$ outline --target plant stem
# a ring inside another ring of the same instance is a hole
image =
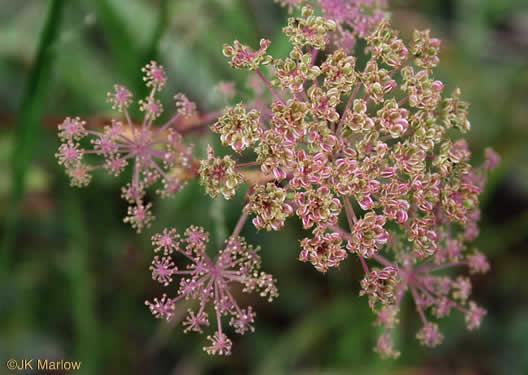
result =
[[[281,97],[278,93],[271,85],[271,84],[263,75],[258,69],[256,72],[257,74],[264,84],[274,95],[282,104],[286,106],[287,105],[286,103]]]

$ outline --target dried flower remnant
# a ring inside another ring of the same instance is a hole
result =
[[[150,94],[144,99],[139,100],[139,108],[144,114],[144,119],[141,125],[137,126],[132,122],[128,110],[133,101],[131,92],[125,86],[115,85],[113,92],[108,93],[108,101],[114,109],[124,114],[125,122],[114,120],[101,131],[86,129],[86,123],[78,118],[67,118],[59,126],[59,137],[62,142],[57,154],[59,164],[64,165],[73,186],[86,186],[90,181],[92,172],[99,169],[104,169],[113,176],[119,176],[128,165],[133,163],[132,181],[123,190],[122,196],[130,203],[127,216],[124,220],[140,233],[154,218],[151,212],[151,204],[143,201],[147,187],[159,182],[162,187],[156,191],[163,197],[172,197],[187,183],[171,172],[172,168],[190,169],[192,160],[191,148],[183,144],[181,135],[174,129],[174,125],[184,117],[190,117],[197,107],[182,94],[176,95],[176,114],[167,122],[159,127],[154,127],[153,121],[161,115],[163,108],[159,100],[155,98],[156,93],[162,90],[167,80],[164,68],[153,61],[142,69],[146,86],[151,89]],[[95,155],[104,158],[103,163],[94,165],[84,161],[89,155]],[[92,150],[82,148],[80,141],[86,137],[91,137]]]
[[[361,290],[360,295],[367,295],[369,300],[369,305],[373,310],[378,302],[383,306],[387,305],[389,306],[395,304],[396,300],[396,288],[399,283],[399,273],[397,268],[393,266],[388,266],[381,270],[373,270],[365,276],[361,283],[362,290]]]
[[[203,333],[203,328],[211,325],[207,306],[212,306],[216,319],[216,332],[206,338],[211,342],[203,348],[210,355],[231,355],[232,342],[226,334],[223,325],[224,317],[228,318],[228,324],[239,334],[244,334],[248,331],[253,332],[255,313],[251,306],[244,308],[237,303],[233,288],[237,283],[245,293],[258,292],[260,296],[270,301],[278,295],[274,279],[268,274],[260,271],[261,260],[258,253],[259,249],[247,244],[238,234],[248,215],[243,214],[233,234],[226,242],[225,248],[219,251],[215,259],[211,258],[205,253],[209,235],[202,228],[190,226],[181,238],[174,229],[166,230],[152,237],[152,242],[155,247],[155,252],[161,254],[155,256],[151,268],[153,278],[165,286],[176,283],[178,287],[175,298],[167,298],[165,293],[161,300],[156,299],[152,302],[145,303],[156,317],[170,320],[174,313],[174,306],[178,301],[191,299],[197,301],[199,305],[196,309],[189,309],[188,314],[183,323],[185,332],[194,332]],[[178,268],[172,258],[176,253],[189,262],[184,268]]]
[[[302,18],[289,18],[287,26],[283,29],[283,33],[289,37],[291,43],[302,48],[303,47],[312,47],[320,50],[324,49],[328,41],[327,36],[328,33],[336,30],[336,24],[335,22],[320,16],[315,16],[311,7],[306,5],[302,10]]]

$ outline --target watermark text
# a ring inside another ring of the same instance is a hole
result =
[[[43,371],[72,371],[81,369],[82,362],[80,361],[51,360],[45,359],[21,359],[17,360],[13,359],[9,359],[6,363],[7,369],[11,371],[28,371],[32,370]]]

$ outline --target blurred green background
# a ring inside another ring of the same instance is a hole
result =
[[[273,40],[272,55],[283,56],[289,47],[280,32],[288,13],[270,0],[23,0],[0,0],[0,217],[2,224],[0,235],[0,374],[8,373],[5,364],[8,359],[41,358],[82,361],[81,374],[528,374],[528,153],[528,7],[525,0],[392,0],[393,21],[407,39],[413,28],[432,28],[432,34],[444,39],[438,76],[451,89],[458,86],[471,104],[472,133],[468,136],[476,165],[482,161],[484,147],[491,146],[503,156],[500,168],[492,174],[482,201],[481,235],[474,244],[490,257],[492,271],[474,279],[474,298],[490,311],[480,331],[466,332],[462,315],[454,314],[439,324],[447,339],[437,350],[421,348],[414,338],[420,322],[409,300],[404,306],[395,340],[403,355],[397,360],[382,361],[373,350],[377,329],[365,298],[358,297],[361,272],[357,259],[350,258],[339,270],[323,275],[296,260],[302,231],[293,219],[282,233],[258,233],[249,225],[242,231],[251,243],[263,245],[264,269],[278,277],[281,297],[270,305],[253,296],[241,296],[243,302],[253,303],[257,311],[256,333],[234,337],[233,354],[230,358],[209,357],[201,350],[206,337],[183,333],[177,317],[172,325],[152,318],[143,301],[162,294],[162,288],[150,278],[148,266],[152,256],[149,237],[164,225],[172,225],[181,232],[191,223],[204,226],[218,237],[232,230],[241,209],[241,194],[233,201],[211,201],[194,181],[174,199],[161,201],[152,196],[157,220],[151,229],[139,237],[122,220],[127,208],[120,196],[121,180],[97,173],[89,188],[73,190],[54,157],[57,148],[56,125],[65,116],[91,117],[112,115],[105,96],[115,82],[127,85],[139,96],[144,94],[139,68],[154,57],[168,69],[169,81],[164,102],[169,105],[171,95],[183,91],[204,111],[216,110],[226,103],[211,89],[220,81],[234,81],[245,98],[247,73],[231,70],[221,52],[222,44],[237,39],[254,47],[261,36]],[[200,151],[214,138],[202,134],[192,140]]]

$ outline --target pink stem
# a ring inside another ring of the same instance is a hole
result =
[[[351,233],[354,229],[354,224],[357,220],[357,219],[354,212],[349,200],[348,197],[344,197],[343,200],[344,202],[346,215],[349,226]],[[370,273],[369,269],[366,262],[362,256],[359,256],[360,261],[364,271],[366,275],[369,275]]]
[[[249,167],[255,166],[259,165],[259,163],[255,161],[256,162],[252,162],[237,164],[235,167],[235,169],[239,169]]]
[[[376,254],[374,254],[373,257],[376,261],[388,267],[390,266],[398,268],[395,264],[392,263],[384,257],[380,255]]]
[[[235,307],[241,318],[243,316],[242,312],[235,299],[227,288],[225,288],[225,291],[227,295]]]
[[[259,77],[267,88],[271,91],[278,100],[285,106],[287,105],[286,103],[281,97],[278,93],[271,85],[271,84],[263,75],[258,69],[256,72]]]
[[[171,126],[178,120],[182,117],[179,113],[177,113],[166,123],[156,130],[153,135],[153,138],[155,138],[162,132],[166,129]]]
[[[124,113],[128,124],[131,128],[133,126],[132,123],[130,116],[127,109],[125,107],[124,109]]]
[[[343,200],[344,202],[346,214],[349,222],[351,233],[353,230],[353,228],[352,223],[356,223],[357,222],[357,218],[354,211],[352,206],[347,196]]]
[[[244,212],[239,219],[234,230],[232,234],[232,237],[238,237],[248,217],[248,214]]]
[[[468,262],[455,262],[457,263],[452,263],[446,264],[431,268],[428,269],[427,267],[420,268],[415,272],[419,273],[428,272],[432,272],[436,271],[453,267],[462,266],[467,266],[468,264]]]
[[[409,98],[409,96],[406,97],[398,102],[398,106],[400,107],[408,102]]]
[[[355,88],[348,101],[341,117],[340,121],[338,125],[337,132],[338,134],[343,125],[344,119],[344,114],[350,109],[353,102],[356,97],[361,85],[362,84],[358,83]]]
[[[427,319],[426,319],[423,311],[419,303],[418,294],[417,296],[416,290],[414,286],[410,286],[413,297],[415,301],[416,306],[422,321],[425,324],[423,325],[427,324]]]
[[[218,329],[219,334],[222,335],[222,329],[220,315],[221,314],[219,306],[217,304],[216,308],[216,312]],[[218,301],[219,301],[218,296],[218,286],[215,280],[214,284],[215,290],[215,300]]]

